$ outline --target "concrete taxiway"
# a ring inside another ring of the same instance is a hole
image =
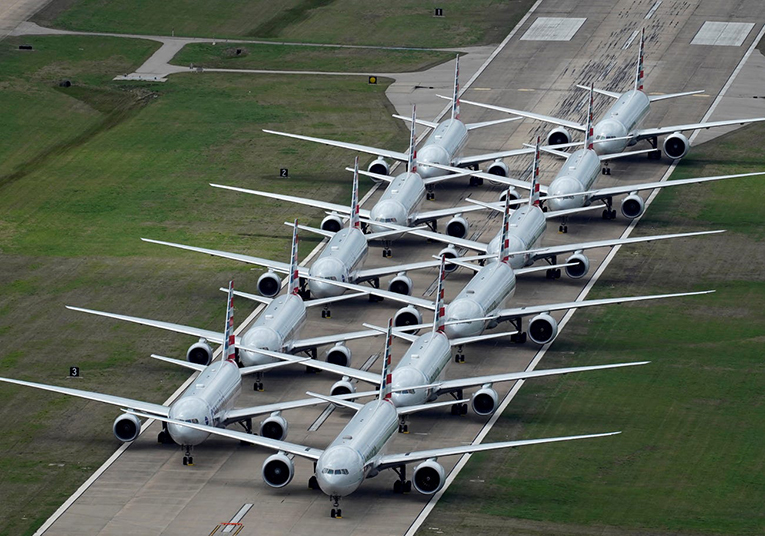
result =
[[[312,471],[311,463],[296,458],[296,476],[292,483],[279,491],[266,487],[260,476],[260,467],[270,452],[213,438],[194,450],[195,467],[183,467],[179,448],[157,445],[155,424],[119,456],[44,532],[48,535],[80,533],[153,535],[208,534],[237,515],[247,505],[252,505],[241,519],[241,534],[275,535],[282,534],[388,535],[406,533],[429,499],[415,493],[405,496],[391,493],[395,475],[388,471],[364,483],[357,493],[342,500],[343,520],[330,519],[328,497],[305,486]],[[681,123],[702,119],[763,26],[758,22],[740,46],[690,45],[692,39],[707,19],[739,22],[763,20],[765,6],[753,0],[735,6],[685,1],[600,1],[588,2],[542,2],[477,79],[465,98],[581,120],[583,95],[573,84],[594,80],[607,89],[622,90],[630,87],[636,47],[621,48],[643,23],[650,29],[646,57],[647,91],[679,91],[704,88],[707,96],[657,103],[645,125]],[[395,437],[390,452],[469,443],[479,434],[487,420],[470,414],[457,418],[442,409],[413,416],[409,434]],[[539,350],[533,345],[515,346],[501,340],[465,348],[467,363],[450,367],[447,376],[453,378],[525,369]],[[325,392],[336,378],[326,374],[306,374],[301,367],[267,374],[265,393],[244,392],[240,406],[298,398],[308,389]],[[318,311],[312,311],[306,335],[358,329],[359,319],[380,325],[398,308],[388,301],[376,304],[358,300],[333,306],[331,320],[320,320]],[[520,278],[514,304],[554,302],[577,299],[588,280],[546,280],[543,273]],[[527,121],[473,132],[467,151],[477,153],[519,146],[548,131],[546,126]],[[316,432],[307,431],[322,409],[315,408],[284,413],[290,423],[289,440],[323,448],[334,438],[349,417],[345,410],[336,410]],[[550,244],[620,236],[628,223],[620,216],[614,221],[601,221],[599,210],[590,215],[570,219],[568,235],[558,235],[552,223],[544,242]],[[613,176],[601,178],[600,183],[659,180],[669,164],[638,157],[612,162]],[[569,41],[536,41],[521,38],[538,17],[587,19]],[[468,188],[463,178],[438,188],[436,201],[427,207],[451,206],[469,196],[490,201],[499,193],[499,187]],[[392,259],[385,259],[373,248],[368,266],[423,259],[441,248],[411,239],[394,244]],[[471,216],[472,232],[488,238],[496,231],[499,219],[494,214]],[[352,342],[355,366],[382,349],[381,339]],[[412,274],[417,295],[427,294],[436,273],[432,270]],[[448,277],[446,299],[454,297],[470,276],[462,270]],[[468,121],[485,121],[499,116],[463,105],[463,118]],[[549,158],[543,160],[542,181],[548,183],[561,161]],[[527,168],[529,158],[507,162],[515,176]],[[590,255],[593,275],[607,254],[601,250]],[[394,345],[394,363],[401,356],[406,346],[400,341]],[[596,429],[570,429],[571,434],[609,431]],[[110,320],[94,319],[94,329],[105,328]],[[254,280],[238,282],[243,291],[254,286]],[[442,459],[449,470],[458,460]],[[627,370],[603,372],[607,374],[630,374]],[[300,141],[284,141],[299,150]],[[502,396],[510,386],[496,386]],[[578,448],[574,442],[556,448]],[[606,103],[601,98],[596,117]],[[763,116],[763,110],[745,112]],[[667,292],[688,290],[667,287]],[[291,207],[284,203],[285,218]]]

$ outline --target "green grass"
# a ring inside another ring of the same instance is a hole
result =
[[[765,317],[765,275],[760,268],[765,260],[761,229],[765,211],[759,201],[765,193],[765,182],[760,178],[687,188],[668,189],[659,196],[638,229],[640,235],[669,230],[729,229],[728,233],[715,237],[657,243],[619,252],[590,297],[715,288],[716,294],[656,304],[583,310],[576,315],[545,357],[544,368],[651,359],[651,365],[628,370],[579,375],[525,384],[486,441],[517,437],[537,437],[622,430],[621,436],[475,457],[427,521],[426,526],[450,527],[448,534],[503,534],[515,530],[526,534],[635,533],[755,535],[765,533],[765,456],[761,447],[765,434],[765,363],[762,358]],[[760,145],[750,143],[765,134],[765,126],[752,126],[694,149],[675,176],[705,176],[764,168]]]
[[[373,74],[378,73],[406,72],[424,70],[444,62],[453,60],[455,55],[451,53],[431,51],[333,48],[304,46],[251,44],[244,43],[219,43],[215,45],[209,44],[193,44],[185,46],[171,62],[178,65],[192,65],[208,68],[249,69],[282,69],[321,71],[356,72]]]
[[[144,0],[121,2],[114,0],[56,0],[35,16],[35,22],[70,30],[167,35],[242,38],[273,39],[302,42],[419,47],[452,47],[500,42],[534,3],[530,0],[447,0],[434,4],[405,0],[374,4],[361,0],[289,0],[282,2],[255,0],[244,3],[235,3],[219,0],[204,2],[190,2],[183,0],[170,0],[160,3]],[[445,16],[437,18],[433,16],[434,7],[443,7]]]

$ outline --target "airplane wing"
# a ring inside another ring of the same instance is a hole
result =
[[[247,263],[265,267],[281,273],[289,273],[291,264],[263,258],[211,249],[197,247],[145,238],[141,238],[142,241],[197,252]],[[310,268],[303,266],[298,266],[300,275],[307,274]]]
[[[331,281],[326,279],[308,276],[306,278],[312,280],[320,281],[351,290],[390,299],[394,301],[425,308],[430,310],[434,310],[435,306],[434,302],[420,298],[405,295],[381,289],[336,281]]]
[[[463,213],[476,211],[485,209],[484,207],[473,205],[462,205],[458,206],[427,211],[422,211],[413,215],[412,225],[416,225],[429,222],[437,219]]]
[[[592,89],[593,92],[607,96],[614,99],[621,97],[622,93],[605,90],[602,89],[592,88],[591,87],[577,84],[576,87],[589,91]]]
[[[705,291],[680,293],[614,298],[598,299],[538,305],[522,307],[503,309],[498,312],[496,316],[498,321],[503,321],[526,316],[555,311],[605,305],[626,303],[649,300],[690,296],[707,294],[715,291],[713,290]]]
[[[381,335],[373,330],[361,330],[363,331],[348,332],[329,335],[324,335],[316,337],[304,339],[299,339],[292,341],[291,350],[295,352],[326,345],[334,344],[340,342]],[[368,292],[362,291],[364,294],[368,295]],[[256,351],[261,353],[261,350]]]
[[[481,171],[472,171],[466,174],[491,181],[515,187],[525,190],[529,190],[531,187],[531,183],[523,180],[500,176]],[[421,164],[449,171],[456,174],[459,173],[464,175],[465,173],[464,169],[451,166],[447,166],[429,162],[424,162]],[[540,185],[540,190],[543,194],[547,192],[547,187]]]
[[[315,461],[321,456],[323,450],[307,446],[269,438],[239,431],[220,428],[171,419],[165,416],[159,416],[149,415],[136,411],[127,412],[143,418],[153,418],[168,423],[195,429],[211,434],[238,440],[277,451],[281,451]]]
[[[492,126],[509,122],[521,120],[521,117],[514,117],[510,118],[503,119],[497,120],[493,120],[475,123],[469,123],[465,124],[468,131],[476,130],[477,129]]]
[[[535,146],[530,146],[519,149],[515,149],[469,156],[464,156],[456,159],[452,165],[463,167],[488,161],[529,154],[533,154],[535,150]],[[573,142],[566,144],[561,144],[553,146],[541,146],[540,150],[561,156],[566,158],[571,155],[559,149],[568,148],[584,145],[582,142]]]
[[[618,245],[622,245],[670,239],[722,233],[725,230],[718,230],[714,231],[708,231],[681,233],[635,237],[623,239],[613,239],[594,241],[575,244],[566,244],[534,249],[522,252],[511,252],[510,256],[522,254],[527,255],[532,262],[537,260],[549,258],[553,256],[584,250],[602,247],[613,247]]]
[[[483,253],[487,253],[488,244],[472,240],[453,237],[440,233],[424,230],[408,230],[407,233],[422,237],[431,240],[469,249]]]
[[[482,444],[475,444],[452,447],[440,448],[396,454],[385,455],[380,458],[376,469],[382,470],[402,465],[445,456],[459,455],[478,452],[548,443],[603,437],[620,434],[621,432],[558,437],[538,439],[501,442]]]
[[[71,306],[66,306],[68,309],[95,315],[107,317],[166,330],[202,338],[215,343],[223,343],[223,333],[194,327],[142,318],[93,310]]]
[[[755,122],[760,122],[765,121],[765,118],[749,118],[751,119],[728,120],[715,121],[702,123],[695,123],[648,129],[641,129],[633,133],[633,139],[640,140],[662,135],[691,130],[712,128],[717,127],[739,125],[744,125]]]
[[[261,191],[210,183],[211,186],[219,188],[281,200],[332,211],[347,215],[351,212],[349,206],[312,199]],[[363,217],[370,218],[369,210],[361,209],[359,214]]]
[[[438,267],[441,261],[437,261],[425,261],[413,263],[397,265],[393,265],[382,267],[361,270],[357,272],[356,278],[356,282],[363,282],[377,277],[396,273],[428,268]]]
[[[263,129],[264,132],[297,139],[314,142],[347,149],[354,151],[380,156],[406,162],[408,159],[408,154],[384,149],[362,145],[301,135],[287,133]]]
[[[580,372],[644,365],[650,363],[650,361],[643,361],[639,362],[624,363],[605,365],[589,366],[527,371],[499,374],[445,381],[436,386],[435,391],[439,396],[448,393],[466,388],[495,383],[521,380]]]
[[[686,92],[674,93],[655,95],[649,95],[648,97],[650,102],[654,102],[668,99],[704,93],[704,90],[695,90]]]
[[[169,407],[160,404],[156,404],[127,398],[94,392],[68,388],[13,379],[0,377],[0,381],[13,384],[20,385],[81,398],[100,402],[116,406],[146,412],[152,419],[161,416],[166,417],[169,413]]]
[[[430,121],[423,120],[418,118],[415,121],[416,124],[428,127],[434,129],[438,127],[439,123]],[[408,116],[404,116],[396,114],[392,114],[393,117],[407,122],[411,122],[412,118]]]
[[[226,412],[225,421],[226,425],[256,416],[268,414],[273,412],[312,406],[321,404],[327,401],[321,398],[313,397],[311,398],[282,402],[245,408],[232,409]],[[343,400],[348,400],[372,396],[379,396],[379,390],[359,392],[335,396],[332,398]]]
[[[519,110],[481,103],[460,99],[460,103],[469,104],[484,108],[516,115],[523,117],[537,120],[557,125],[583,132],[585,131],[585,125],[576,122],[550,116]]]

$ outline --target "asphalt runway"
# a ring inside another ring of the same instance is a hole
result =
[[[646,87],[648,93],[706,89],[705,95],[656,103],[644,126],[700,121],[763,26],[758,22],[740,46],[690,46],[694,35],[706,20],[751,22],[764,20],[765,6],[754,0],[734,4],[675,1],[588,1],[543,1],[467,92],[465,98],[582,120],[584,92],[573,89],[574,84],[593,80],[605,89],[624,90],[631,87],[637,45],[621,50],[633,31],[647,24]],[[430,498],[414,493],[404,496],[391,493],[396,476],[391,470],[365,482],[357,493],[342,500],[343,520],[329,518],[330,500],[320,492],[308,490],[306,483],[313,470],[310,462],[296,458],[294,481],[281,490],[270,489],[262,481],[259,468],[271,452],[221,439],[210,439],[194,450],[195,466],[183,467],[178,447],[156,445],[156,423],[128,448],[46,531],[45,535],[92,534],[174,535],[209,534],[221,523],[231,520],[244,505],[250,504],[240,534],[277,535],[378,535],[405,534]],[[470,443],[488,420],[471,414],[458,418],[441,409],[412,416],[409,435],[397,435],[388,450],[394,452]],[[539,348],[534,345],[514,346],[502,340],[466,347],[467,363],[448,368],[448,379],[525,369]],[[244,392],[237,406],[248,406],[302,397],[307,389],[326,393],[336,378],[326,374],[308,374],[298,367],[267,374],[265,393]],[[304,336],[360,329],[359,319],[382,326],[398,307],[388,301],[371,305],[364,299],[333,306],[331,320],[322,320],[318,310],[311,310]],[[574,300],[588,279],[547,281],[543,273],[520,277],[514,305]],[[548,130],[540,124],[527,121],[472,132],[468,154],[518,147]],[[321,412],[321,407],[284,413],[290,424],[289,440],[322,448],[329,444],[350,417],[346,410],[336,410],[316,433],[306,430]],[[615,221],[602,221],[598,210],[590,216],[570,218],[568,235],[558,235],[556,223],[550,224],[545,245],[620,236],[628,223],[621,215]],[[575,17],[587,19],[571,41],[550,42],[519,40],[537,17]],[[643,156],[612,162],[612,177],[602,177],[598,184],[660,180],[670,162],[648,160]],[[450,207],[469,196],[490,201],[500,193],[498,186],[468,187],[464,178],[438,187],[436,201],[427,203],[426,208]],[[392,259],[382,259],[379,249],[372,249],[366,266],[415,261],[438,252],[440,246],[411,239],[394,244]],[[383,349],[381,338],[351,342],[355,367]],[[497,231],[497,216],[471,215],[471,234],[481,230],[486,241]],[[446,297],[453,298],[470,277],[460,270],[447,279]],[[435,269],[410,274],[419,296],[435,279]],[[462,105],[463,119],[470,122],[494,119],[501,115]],[[542,181],[548,184],[561,162],[547,157],[542,164]],[[514,176],[527,169],[530,158],[507,162]],[[607,250],[592,252],[590,274],[595,273]],[[407,348],[400,340],[394,345],[394,364]],[[254,290],[254,280],[237,282],[241,290]],[[570,429],[571,434],[607,432],[599,429]],[[439,460],[449,471],[458,458],[443,458]],[[495,386],[502,397],[513,386]],[[602,98],[596,111],[597,118],[608,102]],[[556,448],[577,448],[575,441]],[[605,372],[611,374],[630,374],[627,370]],[[654,4],[659,5],[645,21]],[[240,298],[239,311],[246,310]],[[183,318],[166,318],[181,323]],[[291,208],[285,204],[285,218]]]

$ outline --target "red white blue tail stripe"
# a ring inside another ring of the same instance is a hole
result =
[[[391,400],[392,389],[391,386],[392,381],[391,362],[391,353],[392,337],[393,321],[391,317],[388,322],[383,363],[381,388],[380,389],[380,400]]]
[[[359,158],[356,156],[354,164],[354,170],[352,191],[351,208],[350,227],[360,229],[360,209],[359,204],[358,171]]]
[[[451,120],[459,120],[460,118],[459,86],[459,54],[456,58],[455,69],[454,90],[452,102]]]
[[[295,218],[293,229],[293,233],[291,255],[290,273],[288,291],[289,294],[298,295],[299,291],[298,252],[298,220]]]
[[[508,190],[505,200],[505,204],[503,218],[501,233],[501,247],[499,257],[499,262],[508,263],[509,261],[509,231],[510,209],[510,190]]]
[[[226,318],[226,324],[224,332],[224,340],[223,359],[234,362],[236,357],[235,340],[233,316],[234,311],[233,302],[234,293],[233,288],[233,281],[229,282]]]
[[[442,254],[441,259],[436,297],[435,310],[435,315],[433,327],[433,333],[444,332],[445,326],[444,284],[445,276],[445,258]]]
[[[408,165],[407,171],[410,173],[417,173],[417,160],[415,144],[416,133],[416,105],[413,105],[410,138]]]
[[[591,85],[590,89],[589,100],[587,115],[586,131],[585,146],[587,150],[593,150],[594,146],[593,139],[594,136],[593,131],[593,114],[594,92],[594,85]]]
[[[529,203],[530,206],[540,206],[540,190],[539,177],[540,169],[539,171],[540,163],[540,138],[538,135],[536,141],[531,181],[531,189]]]
[[[642,28],[640,42],[639,47],[639,51],[636,76],[635,83],[635,90],[643,91],[644,87],[643,83],[644,79],[644,50],[645,32],[645,28]]]

